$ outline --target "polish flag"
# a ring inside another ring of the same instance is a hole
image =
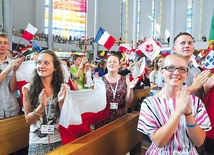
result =
[[[105,109],[107,104],[106,101],[106,92],[105,85],[101,78],[95,78],[95,88],[90,90],[82,90],[72,91],[71,86],[66,88],[67,89],[66,93],[66,97],[60,114],[59,127],[62,143],[65,144],[78,138],[90,132],[91,133],[90,124],[99,118],[100,120],[104,119],[103,112]],[[24,61],[19,68],[16,73],[18,87],[20,92],[22,101],[23,101],[22,88],[25,84],[29,83],[32,79],[33,73],[36,69],[36,65],[35,61]],[[65,78],[65,81],[67,81],[69,75],[65,66],[62,65]]]
[[[151,38],[148,39],[142,44],[138,46],[138,50],[139,48],[147,57],[148,58],[152,61],[157,57],[160,52],[161,48],[159,44],[158,46],[155,41]]]
[[[34,35],[37,31],[38,29],[33,26],[29,23],[28,24],[25,30],[24,31],[23,36],[22,34],[22,38],[26,39],[28,41],[32,40],[32,39]]]
[[[103,116],[103,112],[106,107],[107,103],[106,102],[106,94],[105,85],[102,79],[95,79],[95,88],[91,90],[84,90],[72,91],[68,89],[67,89],[66,93],[66,98],[63,105],[61,112],[60,118],[59,125],[60,134],[62,139],[62,143],[65,144],[70,142],[90,132],[91,132],[90,126],[93,122],[99,118],[99,119]]]
[[[94,42],[98,43],[105,47],[106,49],[110,50],[111,46],[112,47],[116,40],[107,32],[101,27],[100,27],[97,34],[95,39]]]

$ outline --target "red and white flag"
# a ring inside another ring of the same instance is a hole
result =
[[[139,66],[137,62],[135,64],[133,68],[132,75],[133,78],[137,78],[137,77],[141,76],[145,69],[146,63],[145,64],[146,60],[145,62],[145,57],[140,58],[142,59],[142,61],[140,67]]]
[[[119,48],[118,49],[118,50],[123,52],[123,53],[127,51],[127,50],[131,50],[132,48],[130,44],[120,44]]]
[[[106,108],[106,94],[105,85],[102,79],[96,80],[95,81],[95,89],[90,90],[86,90],[72,91],[68,89],[67,90],[66,98],[63,105],[61,112],[59,124],[60,125],[59,127],[62,140],[62,143],[65,144],[82,136],[92,131],[90,129],[90,124],[100,117],[100,112]]]
[[[31,45],[29,46],[28,46],[21,48],[21,52],[23,53],[27,51],[32,51],[33,53],[33,49]]]
[[[60,114],[59,127],[62,140],[62,143],[65,144],[78,138],[90,132],[91,132],[90,125],[93,122],[99,118],[103,115],[103,111],[106,107],[106,94],[105,85],[102,79],[95,79],[95,88],[90,90],[80,90],[74,91],[70,90],[70,87],[67,87],[66,97]],[[17,80],[18,86],[21,96],[22,100],[23,98],[22,91],[22,87],[26,84],[30,82],[34,71],[36,69],[36,65],[35,61],[24,61],[19,68],[16,73]],[[67,70],[65,66],[62,66],[64,71],[65,81],[69,80],[68,79],[68,75]]]
[[[28,24],[25,30],[24,31],[23,36],[22,34],[22,38],[26,39],[28,41],[32,40],[33,36],[34,36],[38,29],[33,26],[29,23]]]
[[[147,57],[148,58],[152,61],[157,57],[160,52],[161,48],[159,45],[157,45],[155,41],[151,38],[148,39],[142,44],[138,46],[138,50],[139,48]]]
[[[106,48],[106,49],[110,50],[113,45],[114,44],[116,40],[106,31],[101,27],[100,27],[97,34],[95,39],[94,42],[96,42],[100,44]]]

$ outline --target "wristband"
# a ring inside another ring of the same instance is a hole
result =
[[[40,117],[44,117],[42,116],[44,115],[36,113],[35,110],[35,108],[33,112],[34,116]]]
[[[197,126],[197,123],[193,124],[187,124],[185,125],[189,128],[193,128]]]
[[[184,115],[187,116],[192,115],[192,111],[186,114]]]

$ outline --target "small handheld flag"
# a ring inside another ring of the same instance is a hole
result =
[[[28,24],[25,30],[24,31],[23,36],[22,34],[22,38],[23,38],[28,41],[32,40],[32,39],[34,35],[37,31],[38,29],[33,26],[29,23]]]
[[[106,49],[110,50],[111,46],[112,47],[116,40],[106,31],[101,27],[100,27],[97,34],[95,39],[94,42],[98,43],[105,47]]]

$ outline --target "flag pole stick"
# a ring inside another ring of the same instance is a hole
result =
[[[85,13],[85,34],[84,47],[84,56],[85,56],[87,44],[87,35],[86,37],[87,33],[86,35],[87,25],[87,12],[88,0],[86,0]]]
[[[15,49],[16,52],[18,47],[19,46],[22,39],[22,37],[21,37]]]

